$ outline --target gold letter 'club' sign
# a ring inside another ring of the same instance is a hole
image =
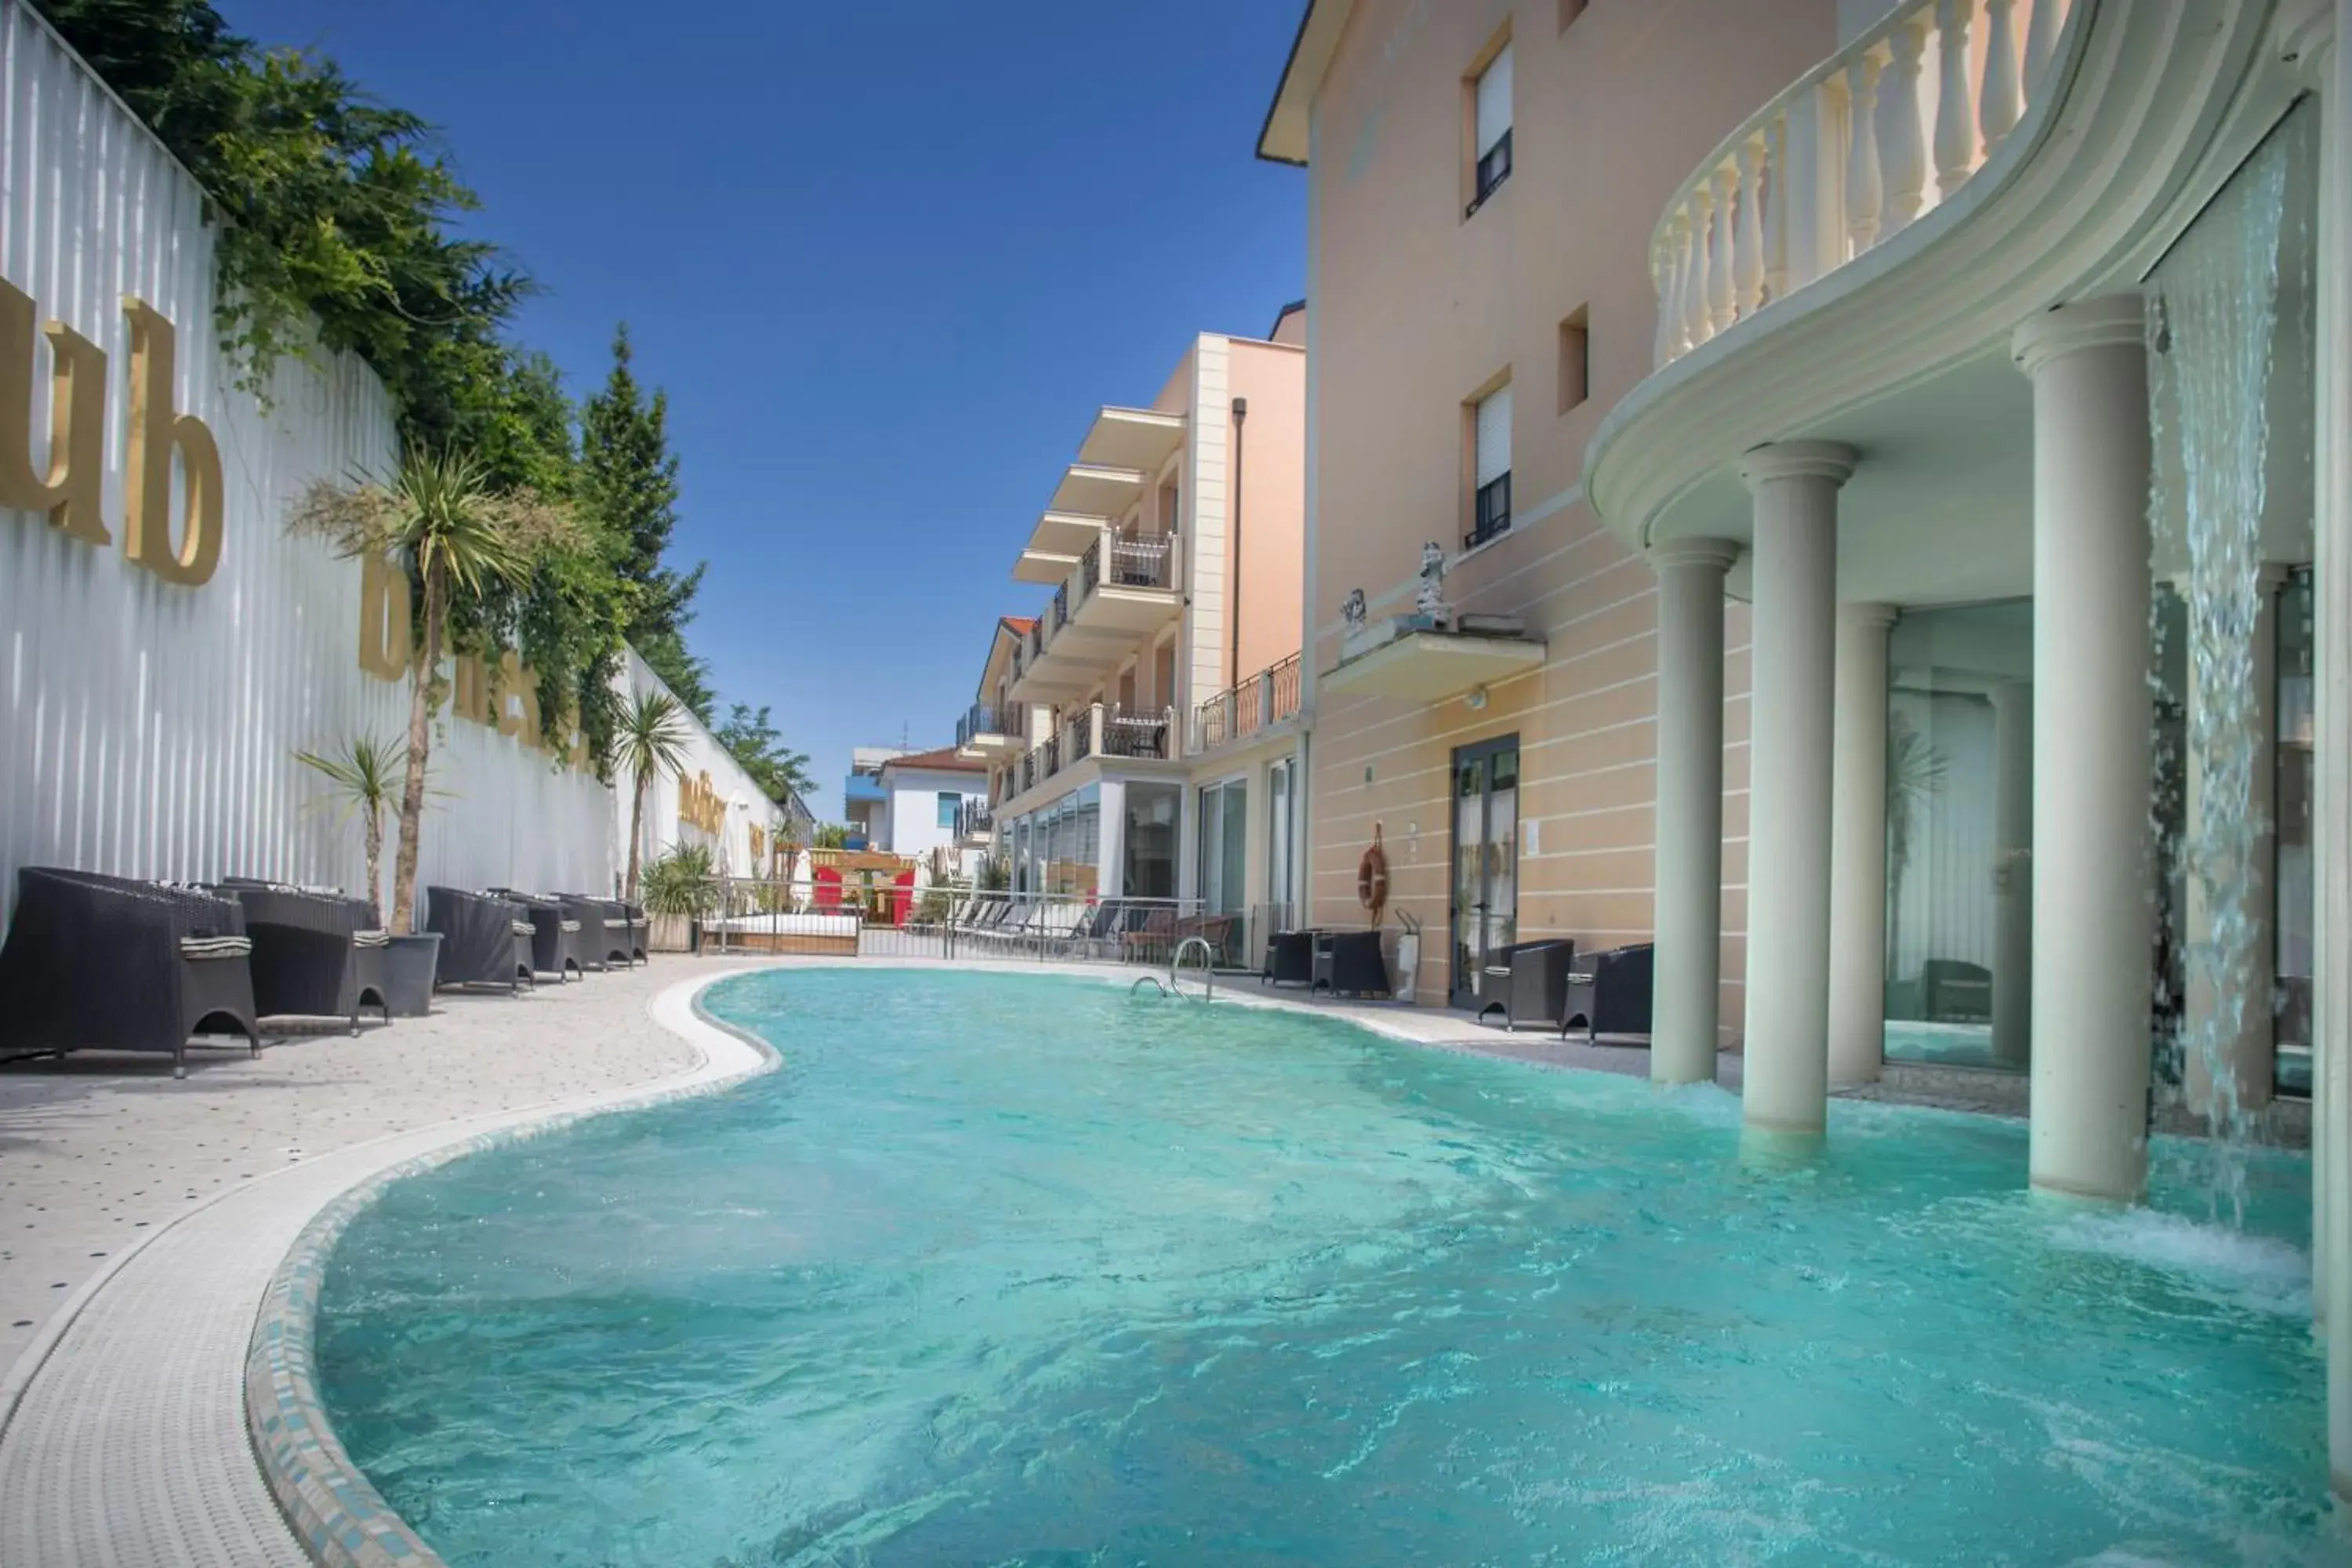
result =
[[[130,403],[125,465],[125,556],[167,583],[202,586],[217,569],[224,540],[225,492],[221,458],[213,434],[201,420],[173,409],[176,334],[171,322],[136,297],[125,295],[122,307],[131,330]],[[43,512],[57,531],[93,546],[111,544],[102,511],[107,355],[56,320],[39,329],[51,346],[50,446],[47,473],[36,472],[31,449],[36,308],[28,295],[0,280],[0,506]],[[176,448],[183,463],[184,501],[175,546],[171,515],[172,455]]]
[[[726,806],[714,787],[709,773],[705,771],[693,779],[680,778],[678,813],[682,824],[694,826],[709,835],[717,836],[724,831]]]

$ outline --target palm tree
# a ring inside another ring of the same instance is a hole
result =
[[[389,480],[344,486],[320,480],[298,501],[288,525],[296,533],[323,538],[348,558],[375,554],[397,565],[422,592],[424,628],[411,648],[411,704],[390,930],[413,931],[420,829],[431,741],[431,717],[446,695],[440,668],[452,605],[527,579],[541,553],[576,536],[577,524],[566,510],[543,503],[530,490],[501,492],[490,489],[482,465],[469,456],[411,447]]]
[[[635,902],[638,892],[644,803],[651,782],[659,773],[677,774],[685,764],[691,736],[684,705],[665,689],[651,688],[636,691],[616,721],[611,742],[611,762],[615,768],[625,768],[632,776],[632,803],[625,898]]]
[[[1899,710],[1889,715],[1885,784],[1886,851],[1888,873],[1887,950],[1890,964],[1899,950],[1900,899],[1912,852],[1916,811],[1942,792],[1949,768],[1947,754],[1915,728],[1908,715]]]
[[[405,747],[362,735],[351,738],[336,753],[323,754],[304,751],[294,753],[297,762],[324,776],[334,787],[341,805],[336,818],[339,828],[355,815],[361,817],[368,886],[367,901],[375,920],[381,924],[383,812],[394,796],[394,778],[405,769]]]

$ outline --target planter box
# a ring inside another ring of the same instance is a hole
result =
[[[388,1012],[394,1017],[421,1017],[429,1015],[442,937],[438,931],[391,937],[385,949],[384,966]]]
[[[650,951],[661,952],[687,952],[692,950],[691,922],[688,917],[672,914],[649,913],[648,946]]]

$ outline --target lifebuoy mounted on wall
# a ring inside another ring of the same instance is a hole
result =
[[[1373,840],[1360,862],[1358,886],[1359,902],[1370,912],[1372,924],[1376,927],[1381,924],[1388,895],[1388,868],[1382,843],[1381,825],[1376,823]]]

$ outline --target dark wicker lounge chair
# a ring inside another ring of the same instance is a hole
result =
[[[316,892],[244,879],[230,879],[216,890],[238,901],[253,947],[250,966],[256,1006],[261,1016],[343,1017],[356,1036],[362,1006],[372,1005],[390,1022],[384,966],[387,940],[367,903],[336,894]]]
[[[1605,1035],[1647,1036],[1650,1032],[1654,949],[1647,943],[1577,956],[1570,967],[1560,1034],[1564,1039],[1576,1022],[1584,1022],[1588,1040]]]
[[[537,974],[554,974],[561,984],[580,969],[574,952],[575,944],[564,930],[566,922],[562,904],[553,898],[527,894],[506,889],[493,889],[490,894],[520,906],[532,929],[529,945],[530,968]]]
[[[590,939],[583,946],[592,949],[599,960],[607,966],[616,963],[628,967],[642,957],[640,923],[633,920],[629,906],[620,900],[576,895],[582,903],[593,908],[594,915],[583,914],[583,925]]]
[[[536,932],[520,906],[500,897],[433,886],[428,890],[427,930],[442,934],[436,980],[436,987],[476,985],[500,986],[513,993],[534,979],[530,944]]]
[[[1576,949],[1572,940],[1544,939],[1510,945],[1489,954],[1484,973],[1486,983],[1480,1017],[1500,1010],[1507,1031],[1513,1031],[1521,1025],[1559,1027],[1566,1019],[1568,978]]]
[[[1353,931],[1325,933],[1325,957],[1328,963],[1328,987],[1336,994],[1365,995],[1391,994],[1378,931]]]
[[[0,951],[0,1056],[41,1056],[92,1048],[170,1054],[177,1079],[185,1077],[186,1046],[206,1026],[233,1028],[246,1037],[251,1055],[261,1049],[249,962],[252,947],[238,902],[205,892],[63,869],[29,868],[19,870],[14,919]]]
[[[1314,956],[1317,933],[1311,931],[1285,931],[1276,932],[1268,940],[1261,977],[1262,983],[1279,986],[1288,984],[1311,987],[1314,980]]]
[[[561,908],[568,958],[583,974],[591,968],[603,973],[611,967],[604,926],[608,908],[603,901],[579,895],[551,894]]]

